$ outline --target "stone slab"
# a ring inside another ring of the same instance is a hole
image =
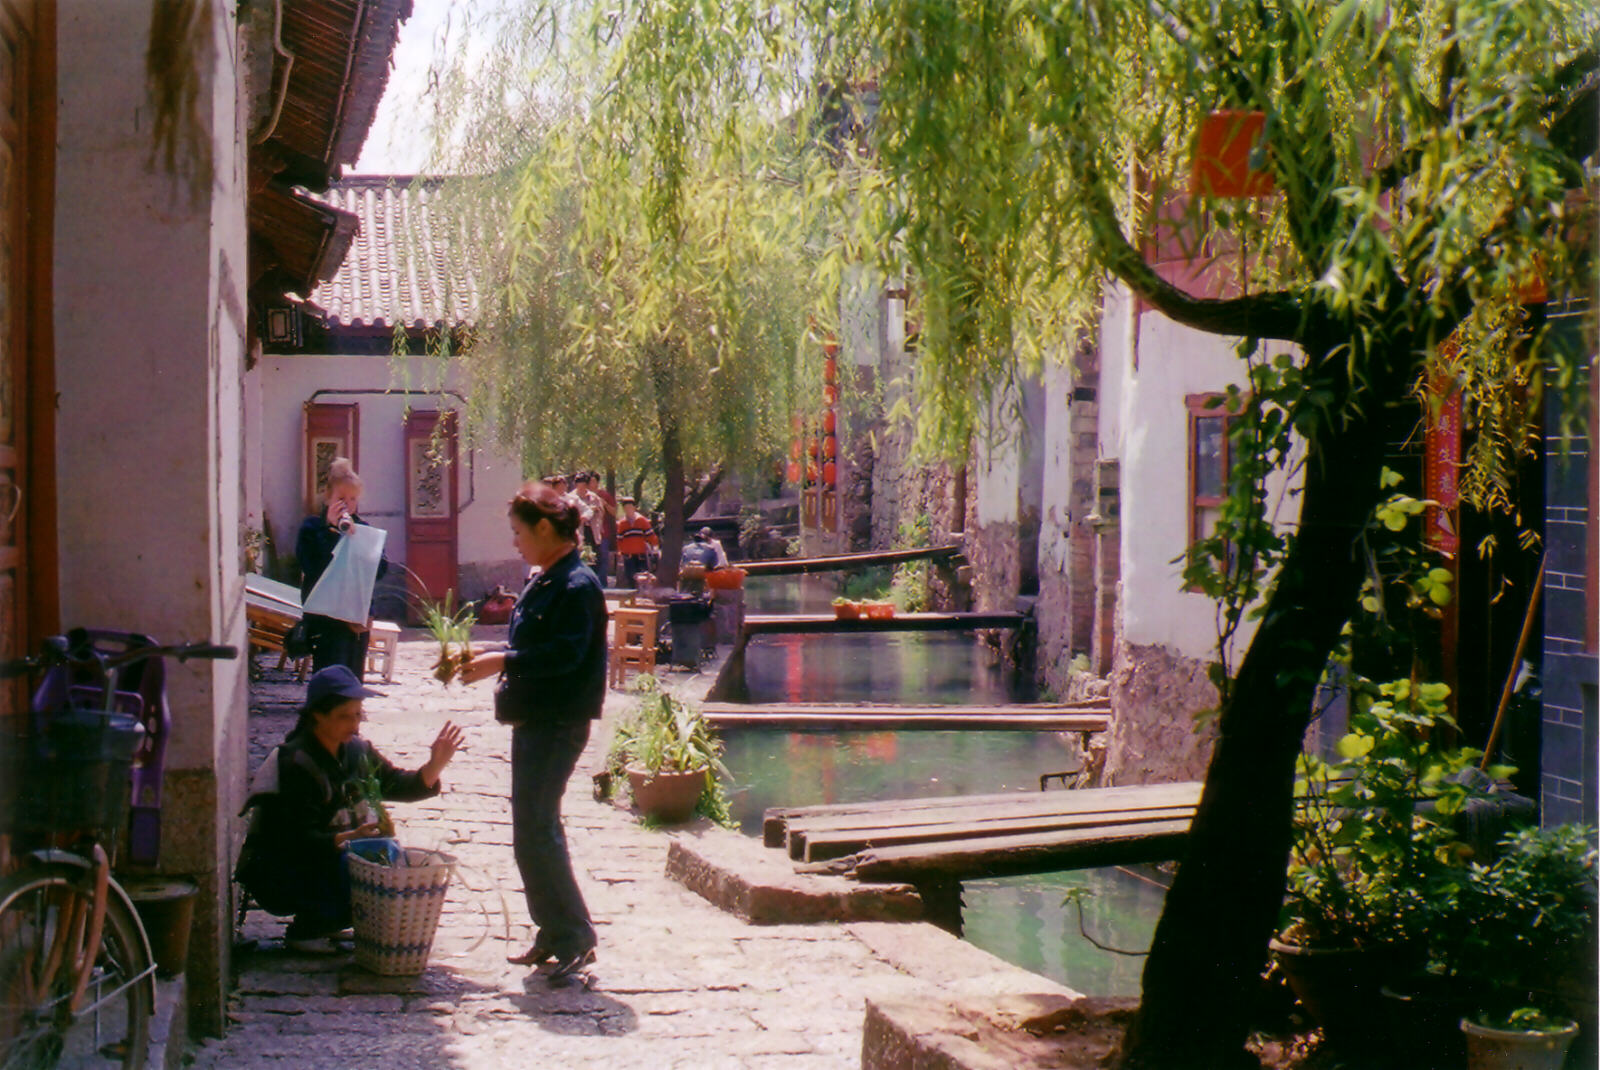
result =
[[[789,864],[751,839],[725,829],[710,827],[684,831],[673,836],[668,851],[665,875],[714,904],[756,925],[865,921],[901,922],[921,920],[924,914],[921,898],[910,885],[863,885],[838,877],[796,874]]]

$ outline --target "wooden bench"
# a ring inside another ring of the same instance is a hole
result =
[[[298,591],[293,587],[256,574],[246,574],[245,593],[248,637],[251,648],[279,653],[277,668],[282,670],[289,659],[284,646],[285,637],[303,615]],[[307,657],[296,660],[294,668],[298,679],[304,681],[311,660]]]

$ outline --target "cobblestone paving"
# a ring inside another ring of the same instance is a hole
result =
[[[203,1068],[282,1068],[611,1067],[859,1067],[864,997],[908,980],[840,926],[748,926],[663,877],[668,836],[639,826],[631,813],[591,799],[590,774],[600,767],[611,720],[629,699],[613,691],[564,801],[564,814],[577,872],[599,932],[598,960],[587,988],[550,989],[542,976],[504,963],[508,949],[523,950],[532,939],[510,846],[508,730],[493,723],[488,686],[444,689],[427,676],[430,642],[402,641],[394,683],[368,702],[364,735],[397,765],[413,768],[425,760],[428,743],[447,718],[465,727],[469,743],[445,773],[446,792],[433,800],[393,808],[403,844],[444,847],[469,868],[453,888],[428,970],[419,978],[381,978],[357,968],[348,955],[322,959],[288,953],[281,945],[282,922],[253,911],[242,935],[259,941],[257,949],[236,957],[237,985],[226,1038],[199,1044],[192,1065]],[[303,686],[271,670],[252,690],[251,769],[284,734]],[[671,687],[704,690],[706,678],[669,674]],[[510,942],[504,939],[501,898],[509,906]]]

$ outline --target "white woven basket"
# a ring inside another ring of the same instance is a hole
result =
[[[424,972],[456,861],[453,856],[437,851],[406,847],[404,865],[388,866],[374,863],[353,854],[348,855],[356,963],[375,973],[385,975],[416,975]]]

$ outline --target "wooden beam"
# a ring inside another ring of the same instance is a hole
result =
[[[936,879],[962,880],[1168,860],[1178,856],[1189,832],[1189,820],[1168,820],[1020,835],[976,838],[932,844],[873,848],[834,861],[796,866],[797,870],[843,872],[862,882],[915,882]]]
[[[1012,612],[950,612],[946,613],[899,613],[887,619],[840,619],[830,614],[752,614],[745,617],[741,633],[746,637],[764,634],[803,634],[912,631],[957,631],[989,628],[1000,629],[1019,629],[1026,619],[1023,614]]]
[[[1050,792],[1018,791],[986,794],[931,797],[767,809],[764,818],[764,843],[771,848],[785,846],[787,825],[792,822],[801,824],[843,818],[889,817],[904,820],[927,815],[928,811],[957,810],[994,804],[1015,807],[1041,806],[1063,812],[1086,812],[1095,808],[1110,810],[1153,805],[1175,805],[1170,800],[1177,799],[1188,805],[1198,804],[1201,782],[1178,782],[1163,784]]]
[[[736,567],[744,570],[748,576],[768,576],[808,574],[836,570],[892,565],[919,560],[931,560],[958,556],[962,552],[958,546],[947,546],[881,551],[871,551],[851,554],[736,562]]]
[[[808,731],[883,730],[887,729],[1100,732],[1108,729],[1111,714],[1103,709],[1039,705],[1017,706],[861,706],[822,704],[752,704],[709,702],[702,706],[707,721],[715,728],[761,728]]]
[[[953,841],[1022,836],[1078,829],[1089,829],[1192,820],[1194,807],[1167,807],[1085,814],[1043,815],[862,830],[855,829],[829,832],[796,830],[791,832],[789,855],[797,861],[816,862],[888,847],[938,844]]]

